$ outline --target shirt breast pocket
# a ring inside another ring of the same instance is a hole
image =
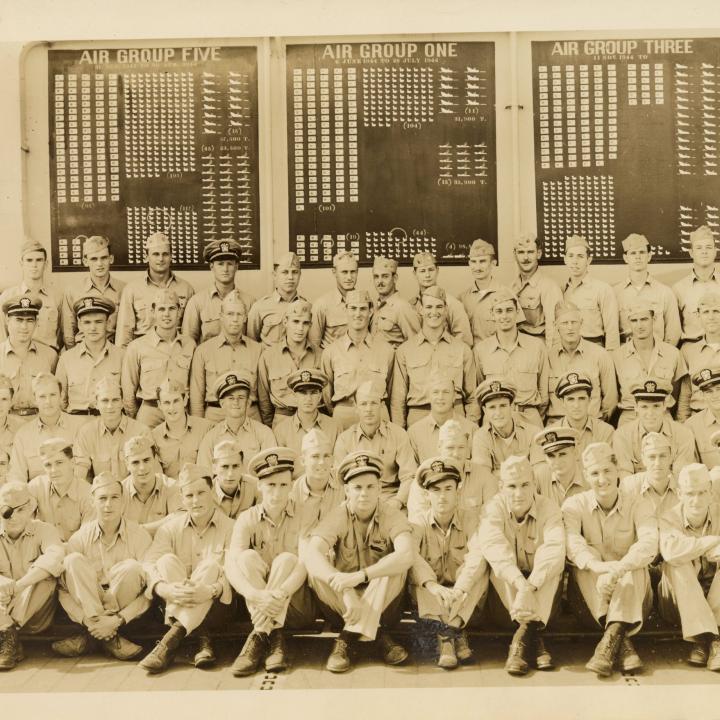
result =
[[[327,327],[336,329],[347,324],[347,317],[345,308],[342,306],[334,306],[329,308],[326,314],[326,323]]]
[[[541,299],[539,291],[535,288],[528,287],[521,293],[520,300],[521,305],[524,311],[528,310],[535,311],[541,306]]]
[[[668,360],[660,360],[653,366],[653,375],[672,382],[674,375],[674,367]]]
[[[262,332],[265,337],[273,341],[279,340],[283,331],[282,322],[283,318],[283,314],[277,312],[266,315],[263,321],[263,328]]]
[[[417,355],[412,355],[407,358],[407,364],[408,374],[414,383],[424,386],[427,379],[430,374],[431,368],[430,362],[425,358],[418,357]]]
[[[614,551],[621,557],[625,555],[630,547],[635,542],[635,535],[633,527],[627,528],[617,528],[613,534],[612,539],[612,546]]]
[[[141,365],[141,382],[144,384],[151,384],[155,382],[159,383],[166,369],[166,363],[163,359],[157,358],[147,358],[142,360]]]
[[[291,372],[290,368],[283,367],[281,368],[271,368],[268,373],[271,388],[273,392],[278,395],[288,394],[290,392],[287,383],[287,379]]]
[[[384,332],[388,332],[392,330],[395,326],[395,319],[390,314],[384,313],[380,313],[377,320],[377,325],[379,329]]]

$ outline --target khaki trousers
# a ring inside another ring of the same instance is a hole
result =
[[[545,583],[535,592],[538,609],[538,615],[535,619],[546,626],[553,613],[555,603],[560,590],[560,582],[562,578],[562,572],[558,576],[547,577]],[[513,585],[498,577],[492,570],[490,576],[490,581],[508,615],[516,597],[517,591]]]
[[[414,584],[410,584],[410,593],[413,604],[417,609],[418,615],[421,619],[436,620],[450,627],[462,628],[466,626],[477,607],[484,605],[489,585],[489,573],[486,572],[475,582],[467,597],[457,610],[452,617],[436,597],[425,588]]]
[[[0,630],[7,630],[14,624],[31,634],[35,634],[43,631],[52,623],[57,603],[56,589],[57,583],[56,578],[49,577],[13,596],[8,605],[0,604]],[[2,582],[6,578],[0,578],[0,587]]]

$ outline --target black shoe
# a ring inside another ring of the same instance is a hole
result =
[[[139,663],[140,667],[152,674],[163,672],[169,667],[173,660],[182,640],[187,634],[185,628],[177,622],[172,625],[170,629],[156,645],[154,649]]]
[[[193,661],[195,667],[200,669],[212,666],[216,661],[216,657],[210,639],[207,635],[200,635],[198,638],[198,643],[196,652]]]
[[[643,663],[630,639],[626,635],[622,640],[618,654],[618,661],[621,672],[633,673],[642,671],[644,667]]]
[[[231,668],[234,676],[239,677],[243,677],[251,675],[256,672],[265,653],[267,646],[267,636],[263,633],[259,633],[253,630],[248,636],[244,645],[240,653],[235,660]]]
[[[707,667],[709,656],[709,642],[704,640],[697,640],[692,643],[692,647],[688,657],[688,663],[694,666],[701,667]]]
[[[282,629],[276,628],[270,632],[268,640],[269,648],[268,654],[265,660],[265,669],[269,672],[280,672],[285,670],[288,666],[286,658],[286,648],[284,635]]]
[[[590,660],[586,665],[586,669],[595,673],[600,677],[609,677],[612,673],[615,661],[619,653],[621,644],[625,633],[625,629],[623,625],[617,622],[613,622],[608,625]]]
[[[505,666],[505,670],[510,674],[516,676],[522,676],[527,674],[529,670],[529,652],[533,642],[531,629],[527,623],[522,623],[515,632],[509,648],[508,655]]]
[[[382,651],[384,662],[389,665],[398,665],[404,662],[408,657],[408,652],[403,646],[398,643],[386,632],[380,632],[378,638],[378,642]]]
[[[9,670],[15,667],[21,659],[21,653],[17,627],[13,625],[6,630],[0,632],[0,670]]]
[[[349,655],[349,648],[351,637],[349,633],[342,630],[334,642],[333,648],[328,658],[326,665],[327,670],[334,673],[343,673],[347,671],[351,668],[351,663]]]
[[[535,653],[536,657],[536,666],[538,670],[543,671],[553,670],[555,667],[551,653],[546,648],[544,644],[544,640],[541,634],[536,635]]]

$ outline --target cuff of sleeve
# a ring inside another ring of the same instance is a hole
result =
[[[520,578],[524,577],[522,573],[517,566],[512,566],[503,571],[501,575],[502,579],[509,584],[514,586],[515,582]]]

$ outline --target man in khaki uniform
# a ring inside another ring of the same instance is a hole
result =
[[[177,319],[178,333],[181,328],[184,308],[189,300],[194,294],[194,290],[189,283],[175,275],[171,268],[172,256],[170,240],[168,236],[160,231],[150,235],[144,243],[147,272],[142,278],[130,282],[123,290],[118,311],[115,344],[123,349],[133,340],[145,334],[153,327],[154,317],[152,302],[158,290],[172,290],[176,294],[179,309]]]
[[[424,291],[437,285],[439,270],[435,256],[427,252],[416,253],[413,259],[413,271],[419,286],[418,295],[411,300],[411,306],[415,308],[422,321],[423,314],[422,305],[422,298]],[[473,338],[468,317],[462,302],[446,292],[446,320],[448,332],[455,338],[461,340],[471,348],[473,344]]]
[[[659,341],[663,341],[675,347],[680,339],[682,330],[677,300],[671,288],[651,276],[648,270],[649,263],[653,256],[648,240],[644,235],[632,233],[622,241],[623,259],[628,267],[628,276],[622,281],[613,285],[620,313],[620,332],[622,341],[627,340],[632,331],[628,316],[628,310],[639,302],[652,308],[653,316],[652,334]]]
[[[519,273],[511,283],[510,288],[517,298],[525,318],[519,325],[520,331],[546,341],[547,345],[551,347],[556,338],[554,325],[556,305],[563,300],[562,292],[558,284],[539,269],[539,261],[543,255],[535,233],[524,233],[516,237],[514,244],[514,258]]]
[[[554,668],[553,659],[544,646],[543,632],[558,603],[565,560],[565,537],[560,510],[553,501],[535,493],[536,485],[531,466],[526,457],[514,455],[503,462],[500,471],[500,487],[498,493],[485,508],[478,531],[470,541],[463,572],[457,582],[462,587],[467,587],[464,575],[473,577],[485,561],[491,566],[490,581],[494,590],[488,599],[494,606],[492,614],[497,622],[506,624],[509,618],[517,626],[504,668],[510,675],[526,675],[533,662],[539,671]]]
[[[146,334],[130,343],[126,349],[122,368],[121,381],[125,411],[127,415],[152,428],[162,422],[162,414],[157,406],[157,388],[164,379],[169,378],[189,387],[190,367],[195,346],[194,340],[179,334],[177,329],[180,307],[177,295],[174,290],[158,290],[152,300],[152,310],[154,314],[153,326]]]
[[[292,482],[294,453],[287,447],[275,447],[263,451],[249,461],[249,471],[257,477],[261,503],[243,512],[236,521],[225,562],[225,573],[232,586],[243,597],[254,627],[232,667],[233,676],[246,676],[255,673],[264,657],[266,672],[280,672],[288,667],[284,627],[306,627],[316,618],[309,591],[305,583],[307,575],[304,565],[299,559],[300,522],[289,499]]]
[[[260,420],[257,393],[257,374],[259,358],[263,348],[261,344],[244,335],[247,318],[247,311],[245,303],[238,291],[234,290],[225,295],[219,305],[219,333],[197,346],[192,359],[190,377],[190,413],[197,417],[204,417],[216,424],[224,417],[218,400],[211,391],[219,375],[230,371],[242,369],[248,372],[252,380],[251,387],[249,415],[256,420]]]
[[[303,369],[294,371],[287,379],[288,387],[294,392],[297,411],[291,416],[280,421],[274,429],[275,437],[281,446],[290,448],[295,456],[293,478],[299,477],[304,471],[301,454],[301,447],[302,441],[306,434],[314,429],[320,429],[330,438],[333,448],[340,430],[335,420],[320,412],[320,407],[323,397],[322,392],[327,382],[327,378],[324,373],[316,369]]]
[[[52,644],[53,652],[66,657],[77,657],[89,651],[99,641],[105,653],[119,660],[130,660],[142,653],[142,647],[128,640],[119,633],[121,628],[146,612],[151,604],[145,593],[146,577],[142,561],[152,542],[151,535],[137,524],[122,517],[123,489],[119,480],[108,472],[94,477],[92,484],[92,499],[97,519],[86,523],[69,538],[59,596],[60,602],[72,621],[80,626],[81,632]]]
[[[691,415],[689,419],[684,422],[685,427],[689,429],[694,437],[700,461],[710,469],[720,464],[720,453],[715,445],[711,440],[712,436],[720,431],[720,366],[714,363],[702,369],[692,376],[692,382],[699,390],[703,397],[704,409]]]
[[[560,507],[565,499],[588,489],[579,461],[576,444],[579,434],[574,428],[566,427],[551,427],[543,430],[534,437],[533,442],[541,448],[546,458],[546,466],[537,466],[535,471],[538,479],[537,493],[552,500]]]
[[[466,344],[450,335],[446,325],[447,309],[445,290],[436,286],[421,290],[421,300],[422,326],[416,334],[397,348],[393,373],[390,409],[392,422],[407,428],[427,415],[430,410],[430,400],[428,390],[428,380],[435,374],[445,375],[452,379],[455,390],[454,405],[458,413],[477,419],[477,405],[473,399],[476,382],[476,371],[472,352]]]
[[[274,262],[272,274],[275,289],[272,293],[261,298],[255,302],[248,312],[247,335],[252,339],[263,344],[263,348],[269,348],[280,342],[285,331],[283,319],[290,304],[303,299],[298,293],[301,271],[299,259],[295,253],[289,252],[283,254]]]
[[[720,671],[720,584],[718,572],[720,557],[720,505],[713,500],[710,475],[706,466],[701,464],[691,464],[681,470],[678,479],[680,502],[665,512],[659,519],[659,544],[663,560],[661,581],[658,590],[658,610],[665,621],[681,626],[683,639],[693,644],[687,661],[692,665],[707,668],[715,672]]]
[[[397,291],[397,270],[398,266],[397,261],[380,256],[375,256],[372,269],[374,286],[378,294],[378,298],[370,325],[372,334],[383,338],[395,348],[419,332],[421,324],[417,314],[412,307]]]
[[[9,458],[15,435],[20,428],[25,424],[25,419],[12,414],[11,410],[13,402],[14,389],[11,380],[5,375],[0,374],[0,448],[7,456],[7,461],[9,464]]]
[[[358,261],[354,254],[345,250],[339,250],[333,258],[332,272],[336,283],[336,288],[317,299],[312,306],[312,323],[309,335],[310,342],[316,347],[324,349],[344,335],[347,329],[347,294],[355,291],[358,275]]]
[[[418,469],[416,479],[419,488],[429,496],[430,508],[412,525],[418,551],[409,575],[409,589],[420,623],[436,636],[438,645],[438,666],[448,670],[457,667],[458,661],[469,662],[472,656],[465,629],[471,617],[484,602],[488,587],[489,572],[486,564],[480,563],[473,577],[464,576],[464,585],[459,585],[457,581],[463,574],[463,563],[468,550],[468,542],[477,529],[479,518],[478,514],[461,510],[458,504],[458,487],[462,479],[461,470],[452,459],[440,456],[427,458]]]
[[[569,603],[578,617],[583,618],[589,612],[595,622],[605,631],[586,667],[601,677],[610,676],[617,659],[623,672],[641,671],[643,665],[629,637],[639,631],[652,606],[652,592],[648,567],[658,553],[658,531],[652,505],[642,497],[627,496],[619,491],[618,468],[612,447],[605,443],[597,443],[586,447],[582,457],[583,467],[590,489],[567,499],[562,508],[567,537],[567,556],[574,566],[568,590]]]
[[[29,634],[37,634],[48,628],[52,622],[56,606],[56,580],[62,573],[65,548],[55,527],[34,518],[35,502],[29,491],[26,483],[10,481],[0,487],[0,595],[0,670],[9,670],[15,667],[24,657],[18,634],[20,629]]]
[[[112,304],[113,308],[107,319],[106,332],[108,341],[114,344],[117,319],[117,309],[126,283],[109,274],[115,258],[110,251],[108,238],[100,236],[90,236],[83,240],[83,264],[88,268],[88,272],[79,283],[72,282],[66,287],[61,310],[62,318],[63,337],[65,348],[70,349],[84,338],[83,330],[78,325],[78,318],[75,306],[79,299],[87,297],[95,297]]]
[[[148,598],[159,597],[165,604],[165,622],[170,628],[155,647],[138,665],[151,674],[163,672],[170,666],[183,639],[198,629],[198,648],[194,658],[195,667],[204,668],[215,663],[215,655],[207,633],[212,629],[226,627],[232,616],[232,591],[223,569],[224,557],[229,546],[234,524],[215,503],[212,492],[212,474],[210,469],[187,463],[180,472],[178,483],[183,510],[167,520],[157,531],[152,544],[145,557],[145,563],[148,580],[146,593]]]
[[[338,423],[341,430],[345,430],[358,421],[355,403],[355,391],[359,385],[366,381],[375,380],[384,384],[386,389],[383,394],[384,406],[384,419],[389,419],[387,404],[387,396],[390,388],[394,363],[394,348],[383,337],[369,333],[369,326],[373,306],[368,292],[355,290],[346,294],[347,328],[345,334],[323,350],[321,361],[321,368],[328,378],[328,384],[326,388],[326,405],[332,408],[333,417]]]
[[[95,405],[95,388],[98,382],[105,377],[120,379],[123,356],[123,350],[114,346],[108,338],[107,324],[109,319],[116,310],[112,302],[101,297],[86,296],[78,299],[73,308],[81,337],[72,347],[61,355],[55,373],[60,381],[62,392],[62,406],[71,415],[93,416],[100,414]]]
[[[346,501],[330,513],[315,527],[307,543],[302,544],[300,557],[308,571],[308,582],[324,614],[334,623],[342,623],[342,629],[336,640],[326,666],[331,672],[340,673],[350,669],[349,648],[357,640],[378,640],[386,664],[397,665],[407,660],[408,652],[391,638],[387,630],[398,622],[404,593],[406,575],[414,560],[415,552],[411,528],[405,516],[393,506],[381,501],[381,477],[384,465],[381,457],[373,452],[361,450],[347,455],[338,468],[338,477],[345,487]]]
[[[235,293],[240,297],[245,308],[245,317],[254,302],[254,298],[244,291],[236,288],[235,283],[242,248],[236,241],[228,239],[210,241],[203,250],[203,258],[208,264],[213,277],[213,284],[197,293],[190,298],[183,313],[182,334],[193,339],[199,345],[218,335],[221,328],[221,302],[231,293]]]
[[[233,440],[222,440],[213,449],[213,471],[214,493],[217,504],[230,519],[236,519],[240,513],[248,509],[258,502],[259,498],[256,478],[244,472],[243,453],[238,443]]]

